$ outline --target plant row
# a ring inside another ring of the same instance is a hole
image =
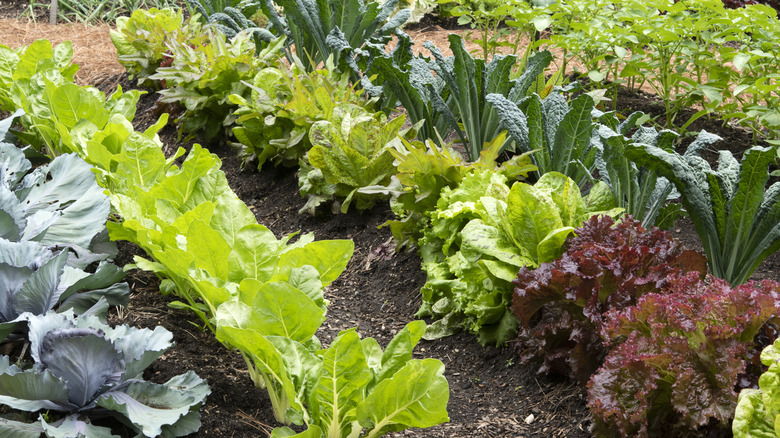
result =
[[[475,40],[483,47],[483,57],[493,55],[502,47],[508,46],[516,54],[523,41],[531,41],[529,48],[543,47],[560,49],[559,67],[565,73],[573,69],[590,78],[594,87],[611,89],[608,95],[615,109],[619,85],[635,90],[650,88],[663,102],[667,128],[672,128],[680,111],[695,105],[702,109],[676,125],[684,129],[701,116],[716,113],[725,123],[733,120],[773,140],[779,127],[777,68],[777,11],[766,5],[752,3],[742,8],[727,9],[720,0],[694,2],[650,1],[615,1],[611,0],[551,2],[464,2],[458,0],[444,3],[454,5],[453,13],[480,31]],[[498,28],[504,22],[509,28]]]
[[[415,321],[399,332],[383,352],[374,338],[361,339],[353,329],[340,333],[327,349],[322,347],[315,333],[325,319],[324,288],[339,276],[349,261],[355,244],[348,240],[314,241],[312,234],[277,239],[230,190],[217,158],[195,144],[180,167],[173,163],[186,152],[182,149],[166,159],[157,133],[167,122],[167,114],[144,132],[135,132],[131,123],[140,93],[119,90],[107,98],[95,88],[78,86],[71,81],[77,67],[70,64],[69,44],[53,47],[44,40],[18,50],[3,49],[8,61],[0,75],[14,82],[0,91],[4,109],[24,108],[19,136],[30,140],[35,150],[50,156],[73,151],[93,166],[98,182],[109,195],[112,211],[120,218],[107,224],[111,240],[129,240],[144,249],[151,259],[137,257],[135,266],[155,272],[163,279],[161,290],[181,298],[170,305],[192,311],[226,346],[241,350],[256,384],[267,389],[277,418],[281,423],[308,426],[299,436],[375,436],[409,427],[428,427],[447,420],[446,406],[449,393],[442,363],[433,359],[412,359],[412,350],[425,330],[425,323]],[[293,436],[287,427],[275,429],[274,436]]]
[[[597,420],[593,431],[603,435],[652,435],[658,430],[693,430],[712,423],[726,424],[734,416],[739,389],[756,384],[750,377],[759,375],[758,351],[774,339],[773,318],[777,315],[775,283],[741,285],[778,244],[777,185],[765,189],[775,152],[766,148],[751,148],[740,161],[722,150],[716,170],[697,154],[719,138],[702,131],[683,156],[674,152],[675,133],[640,126],[643,114],[630,114],[622,121],[613,113],[601,113],[587,94],[569,102],[541,75],[552,57],[544,51],[524,59],[525,67],[514,73],[517,57],[496,57],[489,63],[467,54],[459,37],[449,37],[453,58],[445,59],[433,45],[426,45],[434,59],[412,54],[408,37],[401,35],[393,52],[370,46],[344,53],[349,61],[340,75],[362,76],[361,84],[379,102],[402,102],[420,141],[410,140],[410,131],[388,142],[392,135],[365,135],[355,111],[371,124],[366,105],[352,104],[355,112],[337,111],[334,96],[352,92],[346,83],[320,91],[307,83],[334,75],[334,63],[309,73],[299,64],[272,63],[265,50],[248,94],[229,98],[235,105],[236,135],[244,152],[253,143],[255,156],[281,164],[300,160],[303,193],[317,193],[316,181],[341,185],[349,190],[323,192],[345,198],[344,208],[357,195],[392,195],[391,203],[402,219],[389,224],[399,241],[419,246],[428,280],[422,290],[423,304],[418,316],[430,316],[437,320],[425,333],[431,340],[463,328],[475,332],[482,343],[500,344],[514,339],[524,360],[542,359],[542,371],[555,371],[590,382],[590,405]],[[681,205],[667,203],[675,187],[702,240],[708,259],[681,250],[668,234],[647,230],[627,219],[615,228],[609,219],[587,219],[602,214],[617,216],[622,210],[642,218],[644,225],[671,223]],[[395,168],[384,180],[365,187],[357,178],[339,178],[333,168],[370,169],[366,164],[354,165],[377,149],[393,156]],[[287,142],[293,129],[300,128],[301,149],[290,157],[279,158],[276,146]],[[468,163],[434,133],[456,134],[467,148]],[[755,428],[762,414],[750,419],[742,407],[735,428]],[[261,129],[278,122],[279,117],[303,122],[288,125],[290,131]],[[500,166],[496,161],[501,151],[525,152]],[[164,67],[149,77],[172,78],[175,70]],[[729,281],[704,279],[705,262],[713,275]],[[350,155],[340,151],[350,144],[361,145]],[[702,389],[693,399],[687,398],[691,386]],[[753,391],[749,399],[772,405]],[[311,108],[322,110],[313,121]],[[126,41],[135,37],[123,31]]]

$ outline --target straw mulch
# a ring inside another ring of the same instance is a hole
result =
[[[86,26],[82,24],[60,24],[53,27],[47,23],[13,19],[0,19],[0,44],[13,48],[17,48],[28,45],[38,39],[48,39],[54,44],[58,44],[64,41],[71,41],[73,46],[74,54],[73,62],[80,65],[80,69],[75,78],[77,83],[84,85],[94,85],[102,82],[109,78],[117,78],[125,69],[118,63],[116,50],[111,42],[109,34],[110,27],[106,25],[94,26]]]

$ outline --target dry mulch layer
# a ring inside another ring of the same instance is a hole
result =
[[[299,195],[295,169],[264,167],[262,171],[242,170],[234,152],[224,145],[206,144],[208,148],[221,158],[231,188],[254,212],[259,222],[280,236],[298,231],[313,232],[317,239],[354,239],[356,252],[343,275],[325,291],[330,304],[326,320],[318,334],[324,345],[328,344],[340,330],[356,327],[361,335],[375,337],[384,347],[396,332],[412,319],[420,304],[419,290],[426,278],[416,254],[387,252],[390,236],[389,229],[378,227],[394,216],[387,205],[380,205],[362,214],[335,215],[325,211],[315,217],[296,214],[305,201]],[[444,362],[451,392],[449,406],[450,422],[426,430],[406,430],[389,436],[445,437],[589,437],[590,416],[585,403],[586,390],[573,381],[536,374],[537,366],[519,364],[511,348],[481,347],[472,335],[462,333],[436,341],[421,341],[414,357],[434,357]],[[159,279],[152,274],[136,270],[128,272],[127,279],[132,288],[130,306],[112,313],[110,322],[143,327],[163,326],[173,332],[176,345],[148,369],[146,379],[161,382],[190,369],[209,381],[212,392],[202,410],[202,428],[193,436],[216,438],[266,436],[275,423],[266,391],[254,388],[240,353],[227,350],[211,333],[202,331],[192,315],[166,306],[175,298],[159,293]],[[717,121],[700,119],[690,129],[716,132],[724,138],[720,146],[740,153],[752,145],[751,135],[743,130],[724,127]],[[125,89],[135,88],[135,84],[105,62],[90,66],[88,62],[82,65],[83,75],[104,91],[111,91],[118,83]],[[0,17],[11,17],[12,30],[0,30],[0,43],[27,41],[21,32],[42,27],[15,20],[27,1],[0,1]],[[652,115],[659,115],[663,107],[650,95],[623,92],[618,100],[622,114],[640,110]],[[448,30],[434,19],[410,31],[417,41],[445,41]],[[102,48],[89,52],[93,60],[110,60],[110,49],[100,45],[106,41],[95,35],[73,42],[77,53],[93,46]],[[139,131],[154,122],[155,93],[148,93],[140,102],[135,124]],[[690,248],[702,248],[690,220],[680,220],[671,231]],[[754,277],[776,279],[780,256],[774,255],[760,266]],[[132,263],[134,256],[145,256],[135,245],[121,242],[117,264]],[[160,133],[169,154],[179,146],[187,148],[192,145],[176,143],[175,125],[171,124]],[[37,34],[33,39],[43,37],[55,40],[71,30],[71,26],[57,25]],[[708,436],[708,431],[691,432],[689,436]],[[47,15],[38,10],[39,20]]]

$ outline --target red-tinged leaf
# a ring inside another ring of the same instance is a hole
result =
[[[726,281],[710,278],[702,281],[696,271],[686,275],[670,278],[661,293],[649,293],[639,298],[635,306],[607,311],[601,332],[611,348],[604,365],[591,380],[589,398],[597,428],[616,431],[625,436],[643,435],[626,418],[644,425],[651,436],[657,433],[671,434],[677,430],[691,431],[707,425],[720,424],[726,426],[733,415],[737,400],[737,389],[756,380],[746,376],[746,359],[756,354],[755,341],[769,332],[765,323],[780,317],[779,284],[774,282],[748,283],[732,289]],[[624,396],[625,387],[655,388],[645,397],[650,403],[640,404]],[[605,409],[604,402],[597,398],[611,400],[614,404]],[[656,370],[656,375],[647,373],[645,368]],[[632,364],[641,362],[645,369]],[[600,383],[608,377],[609,385]]]
[[[681,245],[667,232],[656,229],[646,230],[635,220],[628,218],[616,225],[609,216],[592,217],[575,231],[576,237],[569,238],[564,255],[557,261],[542,264],[535,270],[521,269],[514,283],[516,287],[512,308],[520,323],[520,334],[517,344],[525,360],[536,358],[543,362],[540,372],[554,371],[585,381],[599,365],[606,352],[598,338],[604,324],[604,315],[611,309],[624,309],[635,304],[638,298],[646,294],[663,290],[670,279],[683,273],[685,269],[696,269],[695,278],[699,279],[706,270],[706,261],[702,255],[682,250]],[[576,327],[570,324],[576,320]],[[538,337],[549,338],[542,341]]]

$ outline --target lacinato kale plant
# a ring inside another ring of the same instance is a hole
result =
[[[690,149],[683,155],[646,144],[631,144],[626,147],[625,153],[628,158],[666,178],[673,183],[681,194],[683,204],[701,239],[710,269],[714,276],[725,279],[732,285],[738,285],[746,281],[762,261],[780,247],[780,182],[766,188],[769,178],[769,167],[776,159],[776,152],[774,148],[752,147],[744,153],[741,164],[729,151],[719,151],[718,168],[713,170],[706,161]]]
[[[746,358],[754,343],[754,338],[765,322],[780,315],[780,284],[771,281],[751,282],[733,288],[725,281],[711,277],[702,282],[695,271],[670,280],[662,293],[649,293],[640,298],[635,306],[608,311],[601,334],[611,348],[605,362],[588,384],[588,403],[594,418],[594,431],[597,436],[621,436],[644,437],[686,433],[707,425],[719,424],[725,427],[734,415],[738,395],[736,390],[740,377],[746,371]]]
[[[695,251],[683,250],[682,245],[667,232],[656,228],[646,229],[630,216],[617,224],[608,216],[593,216],[574,232],[575,236],[567,241],[562,257],[533,269],[526,267],[521,268],[515,280],[512,310],[520,322],[518,337],[515,344],[523,361],[535,359],[543,361],[538,373],[553,372],[586,381],[602,362],[606,354],[600,335],[604,322],[604,314],[611,309],[624,309],[635,304],[641,295],[662,290],[673,276],[693,270],[703,276],[706,272],[706,259]]]

